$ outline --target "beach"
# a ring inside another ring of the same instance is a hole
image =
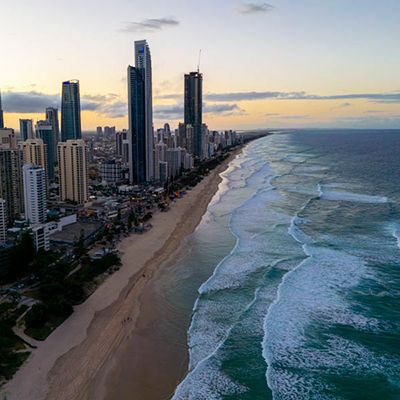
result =
[[[160,333],[156,328],[158,315],[164,312],[162,305],[156,303],[153,293],[159,286],[159,281],[164,275],[159,272],[172,264],[174,254],[179,247],[184,245],[186,239],[195,229],[205,212],[221,181],[220,174],[240,150],[236,150],[182,199],[177,200],[166,213],[156,213],[152,221],[153,229],[141,235],[131,235],[119,244],[123,266],[106,280],[84,303],[76,307],[74,313],[34,350],[27,361],[1,391],[3,398],[23,400],[50,399],[68,400],[77,399],[122,399],[121,394],[116,394],[120,387],[115,375],[120,367],[119,356],[124,354],[125,346],[134,343],[136,350],[128,367],[134,382],[134,393],[127,393],[128,398],[147,399],[169,398],[176,384],[186,373],[187,355],[185,337],[187,326],[178,327],[182,340],[170,346],[165,346]]]

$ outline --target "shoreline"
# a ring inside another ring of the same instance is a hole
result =
[[[14,376],[0,391],[1,395],[10,400],[57,399],[91,399],[95,392],[95,398],[102,398],[106,395],[105,380],[108,374],[117,361],[114,356],[123,343],[137,333],[137,323],[147,305],[142,300],[147,294],[148,286],[153,283],[154,277],[168,262],[176,251],[196,228],[206,211],[222,180],[220,173],[227,169],[229,162],[243,150],[243,146],[231,153],[229,157],[192,189],[166,213],[156,213],[153,218],[154,227],[148,232],[142,235],[133,235],[122,240],[118,246],[122,254],[123,267],[105,280],[85,302],[75,308],[74,313],[43,342],[38,347]]]

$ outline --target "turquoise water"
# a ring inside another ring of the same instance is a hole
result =
[[[189,241],[186,254],[178,261],[184,266],[171,289],[177,302],[200,285],[188,333],[188,344],[190,352],[189,373],[177,388],[173,399],[400,399],[400,175],[400,131],[292,131],[283,132],[252,142],[223,175],[224,180],[205,217]]]

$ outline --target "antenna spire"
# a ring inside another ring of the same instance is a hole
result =
[[[199,74],[200,69],[201,55],[201,48],[199,51],[198,63],[197,67],[197,71]]]

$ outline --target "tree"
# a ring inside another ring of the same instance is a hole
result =
[[[82,229],[80,233],[79,239],[74,241],[74,247],[73,251],[75,255],[79,258],[81,258],[86,255],[87,255],[87,249],[84,242],[85,241],[84,230]]]

